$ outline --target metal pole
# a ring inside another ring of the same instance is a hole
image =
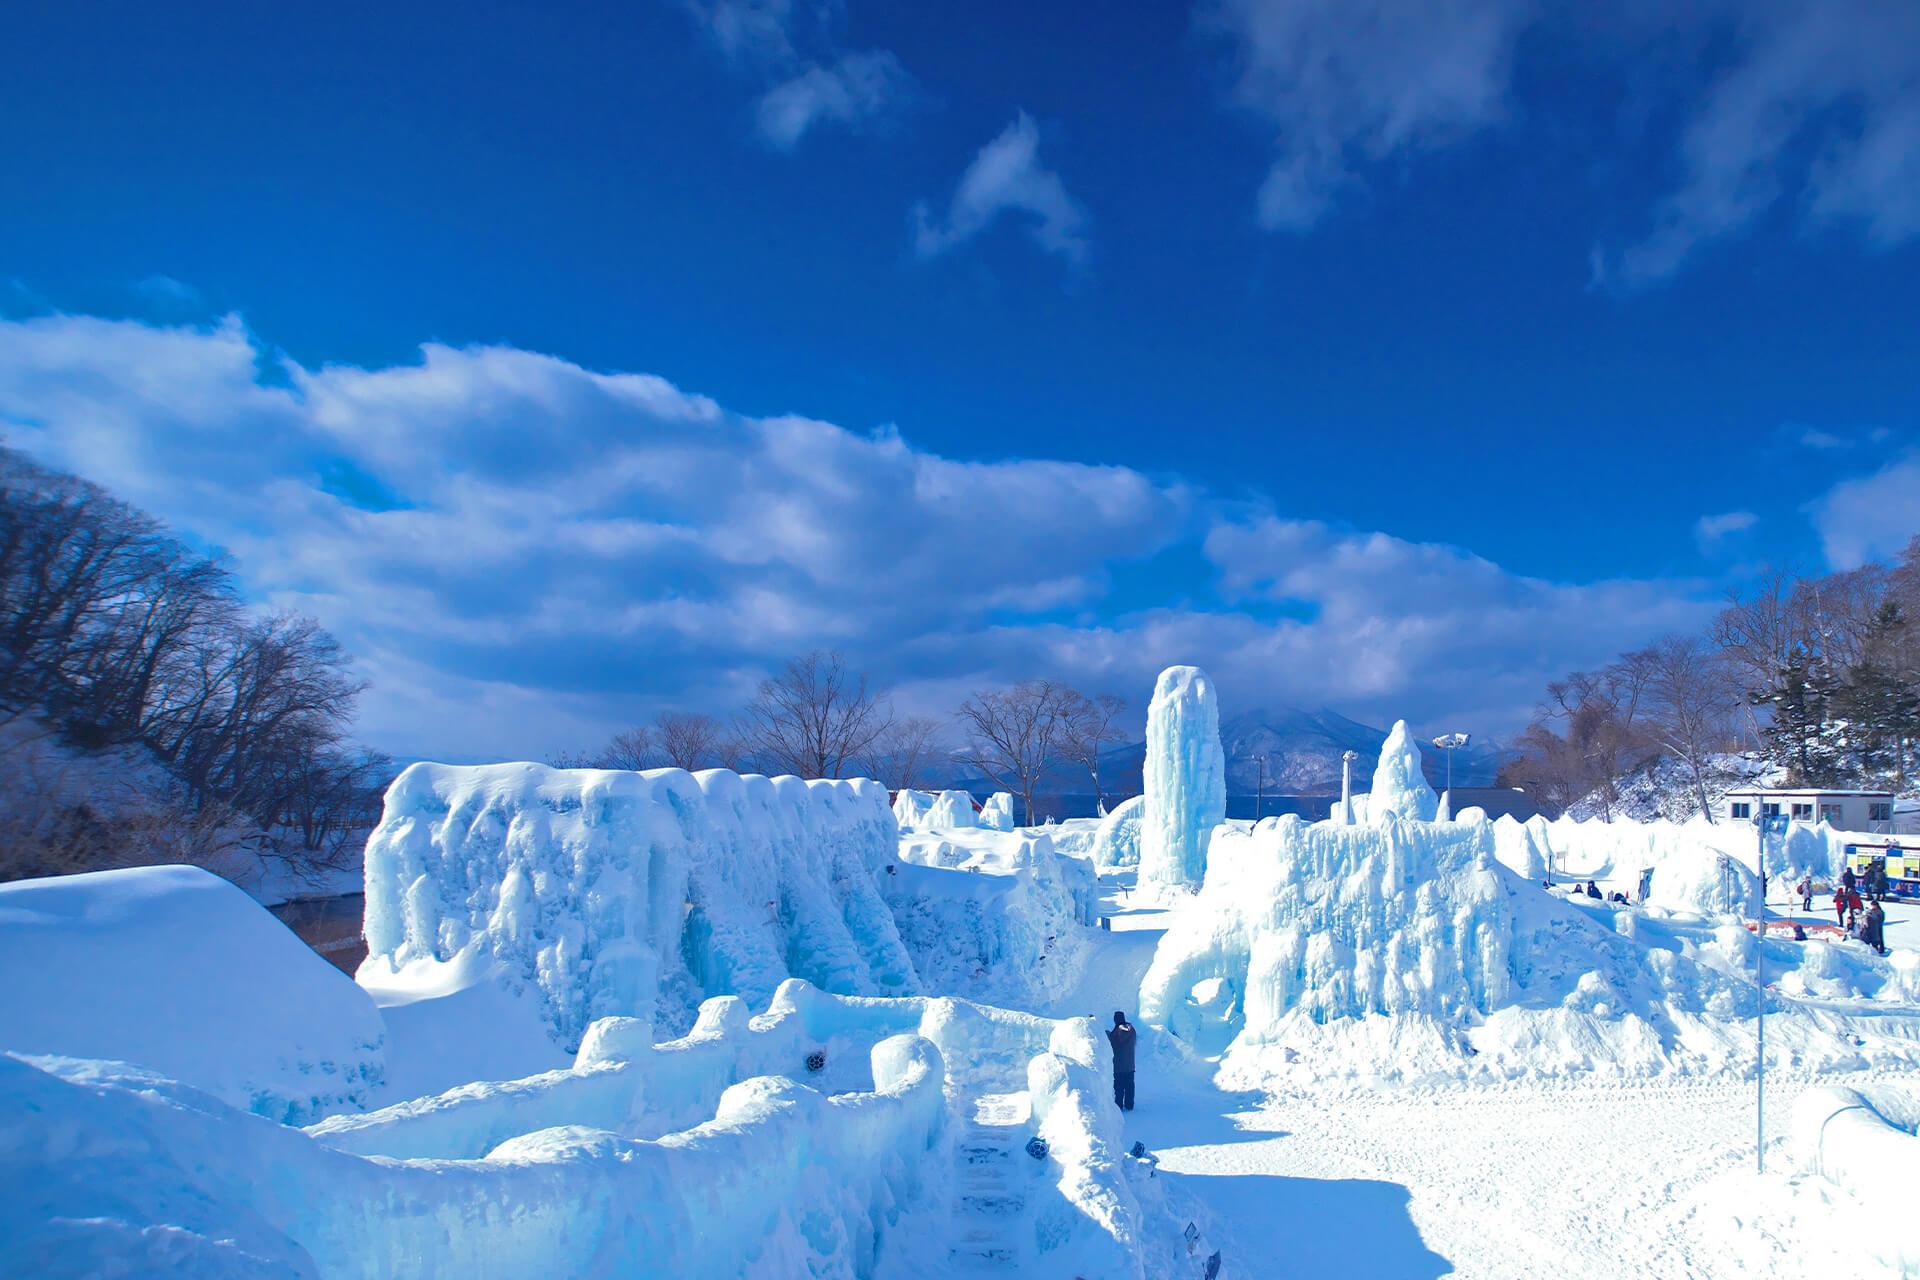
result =
[[[1765,993],[1766,987],[1764,974],[1766,927],[1766,909],[1764,888],[1758,927],[1759,947],[1756,954],[1756,972],[1759,1002],[1756,1023],[1756,1171],[1764,1175],[1764,1061]],[[1758,850],[1763,886],[1765,882],[1766,821],[1763,814],[1757,821]]]

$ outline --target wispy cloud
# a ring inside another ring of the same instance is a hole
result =
[[[1536,8],[1530,0],[1220,0],[1202,9],[1202,24],[1233,42],[1237,71],[1233,92],[1236,103],[1273,124],[1275,156],[1257,197],[1260,222],[1269,229],[1305,232],[1329,213],[1342,189],[1358,182],[1362,167],[1456,140],[1503,118],[1515,41]]]
[[[1759,517],[1751,511],[1739,510],[1719,514],[1705,515],[1699,518],[1695,525],[1695,539],[1703,551],[1711,551],[1730,536],[1749,531],[1758,524]]]
[[[1189,660],[1209,667],[1231,698],[1337,704],[1359,715],[1451,716],[1492,731],[1513,728],[1548,677],[1701,618],[1711,607],[1701,583],[1648,581],[1566,584],[1516,575],[1460,549],[1291,519],[1173,477],[1042,459],[962,460],[926,451],[895,432],[861,433],[806,417],[748,418],[652,375],[591,372],[567,361],[509,347],[424,347],[417,362],[377,368],[306,367],[276,355],[236,320],[189,328],[57,316],[0,324],[0,428],[12,443],[99,481],[227,553],[261,600],[314,614],[344,639],[373,683],[362,718],[369,739],[402,755],[524,754],[580,745],[631,717],[674,706],[722,711],[739,704],[764,672],[799,650],[833,644],[927,710],[944,711],[968,688],[1042,673],[1142,696],[1161,665]],[[1182,566],[1141,606],[1116,615],[1105,607],[1117,571],[1166,555]]]
[[[851,51],[841,48],[835,29],[841,12],[836,5],[796,9],[790,0],[683,0],[685,6],[729,63],[768,86],[755,106],[756,127],[763,140],[780,150],[792,150],[814,126],[831,123],[854,129],[881,117],[913,93],[914,79],[895,55],[885,50]]]
[[[1736,8],[1739,56],[1714,82],[1686,125],[1679,150],[1684,179],[1654,212],[1652,229],[1642,238],[1602,261],[1605,280],[1631,288],[1670,276],[1703,245],[1745,231],[1767,210],[1794,195],[1812,224],[1846,223],[1860,226],[1871,244],[1885,247],[1920,234],[1920,6],[1876,0],[1774,0]]]
[[[913,209],[914,245],[920,257],[934,257],[983,233],[1006,213],[1024,215],[1030,237],[1043,249],[1079,263],[1088,251],[1085,212],[1068,192],[1060,176],[1039,159],[1039,131],[1033,119],[1022,111],[1009,127],[980,150],[963,173],[944,218],[934,220],[925,201]]]
[[[1876,471],[1841,481],[1810,505],[1809,511],[1829,564],[1835,568],[1852,568],[1869,560],[1896,556],[1920,531],[1920,515],[1916,515],[1914,495],[1920,492],[1920,450],[1896,458]]]

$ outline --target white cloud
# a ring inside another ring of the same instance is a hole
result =
[[[1815,223],[1843,222],[1862,226],[1870,243],[1886,247],[1920,234],[1920,5],[1882,0],[1771,0],[1738,8],[1740,55],[1712,86],[1684,129],[1681,147],[1683,181],[1656,211],[1650,233],[1605,263],[1604,278],[1634,287],[1672,274],[1702,245],[1745,230],[1768,208],[1797,191],[1806,216]]]
[[[1710,550],[1729,536],[1750,530],[1758,523],[1758,517],[1754,512],[1741,510],[1701,516],[1695,526],[1695,539],[1703,550]]]
[[[59,316],[0,324],[0,429],[11,443],[96,480],[227,553],[259,599],[316,615],[348,645],[372,683],[362,721],[374,743],[404,755],[524,754],[584,746],[630,717],[676,706],[722,711],[739,705],[764,671],[807,647],[837,645],[925,710],[949,711],[954,691],[1045,673],[1142,698],[1159,667],[1182,660],[1208,665],[1232,698],[1336,704],[1360,716],[1448,717],[1489,732],[1513,729],[1549,677],[1710,613],[1699,583],[1562,584],[1522,577],[1463,551],[1248,512],[1181,481],[1120,468],[1032,459],[965,461],[927,452],[892,431],[864,434],[803,417],[747,418],[651,375],[601,373],[517,348],[427,346],[409,366],[309,368],[273,355],[237,321],[187,329]],[[1177,562],[1145,607],[1120,613],[1105,606],[1116,568],[1154,563],[1166,552]]]
[[[1810,506],[1810,513],[1829,564],[1836,569],[1853,568],[1870,560],[1897,556],[1920,531],[1920,508],[1916,508],[1915,495],[1920,493],[1920,453],[1908,453],[1871,474],[1838,483]]]
[[[791,149],[814,124],[830,121],[850,126],[880,114],[911,82],[896,56],[884,51],[845,54],[830,65],[813,64],[768,91],[759,101],[757,112],[758,129],[769,142],[783,149]]]
[[[1359,166],[1456,140],[1502,118],[1515,40],[1534,12],[1532,0],[1219,0],[1203,11],[1203,23],[1233,40],[1237,57],[1236,102],[1274,125],[1276,155],[1257,197],[1260,220],[1267,228],[1303,232],[1328,213],[1342,188],[1356,181]]]
[[[1087,251],[1084,210],[1072,199],[1059,175],[1039,161],[1039,132],[1032,118],[1022,111],[1008,128],[981,149],[963,173],[944,219],[934,222],[924,201],[913,209],[916,251],[923,257],[934,257],[984,232],[1006,212],[1028,214],[1028,232],[1039,247],[1078,263]]]
[[[791,151],[814,126],[830,122],[854,129],[880,117],[912,93],[913,79],[896,56],[886,50],[848,51],[840,47],[834,31],[841,13],[837,4],[796,9],[790,0],[684,0],[684,5],[724,56],[744,73],[770,85],[756,103],[756,126],[763,139],[776,148]]]

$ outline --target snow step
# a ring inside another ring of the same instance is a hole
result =
[[[1018,1213],[1025,1205],[1025,1197],[1011,1194],[986,1195],[962,1194],[959,1201],[962,1208],[970,1212],[999,1216],[1006,1216]]]

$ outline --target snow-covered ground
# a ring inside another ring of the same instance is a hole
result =
[[[965,796],[885,798],[875,786],[705,774],[417,767],[397,783],[368,857],[370,959],[351,983],[217,878],[175,868],[0,888],[0,956],[10,974],[52,963],[58,979],[0,996],[0,1052],[0,1070],[0,1274],[555,1274],[1200,1276],[1218,1248],[1224,1276],[1881,1275],[1920,1258],[1915,1225],[1858,1195],[1920,1140],[1920,906],[1891,904],[1885,960],[1854,941],[1754,937],[1725,907],[1752,909],[1759,878],[1722,836],[1686,828],[1446,821],[1398,730],[1355,821],[1223,823],[1189,848],[1206,862],[1199,885],[1135,884],[1138,816],[1007,831],[974,821]],[[1754,964],[1764,953],[1770,990],[1766,1173],[1755,1173]],[[1117,1009],[1141,1027],[1136,1111],[1113,1107],[1104,1027]],[[1781,843],[1768,912],[1807,925],[1778,870],[1831,862],[1835,838],[1815,831]],[[1535,879],[1547,862],[1628,889],[1653,872],[1646,904],[1571,900]],[[1790,1117],[1798,1095],[1837,1087],[1844,1120],[1829,1148],[1809,1145]]]

